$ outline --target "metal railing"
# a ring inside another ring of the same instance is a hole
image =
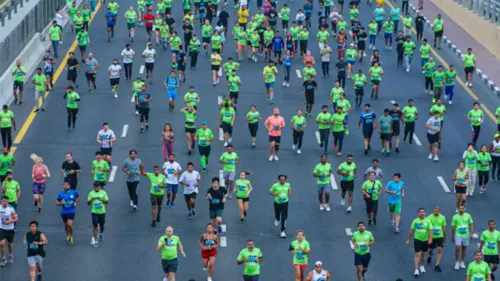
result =
[[[480,16],[493,23],[500,25],[500,0],[453,0],[456,2],[472,11]]]

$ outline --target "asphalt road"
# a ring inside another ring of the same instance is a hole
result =
[[[190,160],[198,166],[197,151],[189,157],[183,135],[183,116],[178,112],[170,113],[162,80],[170,69],[170,52],[159,49],[155,68],[156,78],[151,88],[152,98],[149,132],[139,134],[139,120],[134,114],[129,92],[130,84],[122,79],[119,99],[114,99],[110,91],[106,70],[113,58],[117,58],[128,39],[123,14],[133,1],[122,1],[114,41],[106,42],[104,14],[102,6],[90,28],[92,45],[90,49],[102,66],[97,77],[98,90],[88,95],[83,71],[79,78],[81,100],[76,131],[66,131],[66,104],[62,97],[67,83],[63,72],[51,93],[46,104],[47,112],[37,115],[21,142],[17,144],[15,178],[20,182],[23,192],[19,207],[20,220],[18,236],[15,243],[15,264],[0,269],[0,279],[4,281],[25,280],[28,273],[21,235],[27,229],[29,220],[38,220],[50,243],[47,247],[45,280],[161,280],[160,254],[156,250],[157,240],[167,225],[172,225],[184,244],[187,258],[180,258],[178,280],[205,279],[197,242],[208,221],[208,204],[199,195],[197,217],[191,221],[180,197],[175,208],[163,211],[163,221],[154,229],[149,224],[148,182],[141,180],[139,210],[135,213],[130,210],[124,175],[118,168],[114,181],[106,186],[110,201],[107,218],[106,239],[97,251],[90,247],[91,228],[90,207],[79,205],[75,226],[76,246],[66,246],[62,222],[54,202],[63,180],[59,171],[65,152],[70,151],[83,168],[78,189],[84,198],[91,189],[90,165],[98,148],[95,137],[103,122],[109,122],[118,138],[113,152],[114,166],[122,163],[130,149],[137,149],[148,170],[163,163],[159,136],[165,122],[173,124],[177,139],[175,146],[178,161],[184,168]],[[265,255],[261,275],[263,280],[274,279],[289,280],[293,278],[292,257],[287,250],[296,229],[303,229],[311,245],[310,264],[322,259],[326,269],[332,272],[333,280],[355,280],[352,251],[349,245],[348,229],[354,232],[358,221],[366,219],[360,190],[361,180],[357,179],[353,211],[348,216],[340,205],[340,193],[335,189],[332,194],[332,212],[319,212],[312,172],[322,152],[315,137],[316,127],[312,119],[306,130],[302,155],[297,155],[292,149],[292,134],[289,127],[284,131],[280,162],[267,162],[267,136],[261,126],[257,146],[253,150],[243,114],[254,103],[265,118],[271,114],[273,106],[267,104],[261,73],[265,62],[252,63],[245,61],[238,72],[242,79],[233,143],[241,159],[236,171],[249,170],[253,173],[250,177],[255,190],[252,194],[248,220],[242,226],[239,222],[236,203],[233,199],[226,203],[225,219],[227,246],[219,251],[214,280],[231,280],[241,278],[243,267],[236,265],[236,257],[248,238],[254,239]],[[447,109],[439,163],[428,162],[424,123],[431,104],[430,97],[423,93],[424,79],[418,68],[418,54],[409,73],[396,66],[396,51],[381,50],[384,72],[379,101],[368,100],[379,115],[395,101],[402,105],[411,97],[422,114],[415,133],[423,145],[401,145],[401,153],[386,158],[379,153],[380,144],[376,137],[372,143],[373,150],[369,156],[363,156],[362,134],[351,125],[351,134],[346,137],[344,153],[352,153],[361,173],[369,166],[373,158],[378,158],[387,180],[395,172],[402,173],[407,193],[403,206],[401,235],[393,235],[385,211],[386,197],[382,196],[380,204],[379,225],[371,229],[377,241],[373,248],[368,280],[385,281],[398,279],[413,280],[412,247],[405,244],[407,231],[418,207],[426,207],[429,213],[434,205],[440,205],[450,224],[454,209],[454,195],[445,191],[437,179],[441,175],[451,189],[451,175],[470,138],[470,127],[465,115],[472,106],[473,99],[457,83],[455,103]],[[218,119],[217,97],[225,93],[225,83],[212,87],[209,60],[201,53],[197,70],[187,72],[188,81],[181,88],[182,95],[193,84],[201,97],[198,121],[207,120],[210,128],[216,132]],[[279,231],[273,224],[272,199],[267,191],[280,173],[288,174],[293,192],[290,201],[290,214],[286,239],[279,239]],[[53,172],[45,194],[46,206],[42,214],[36,213],[31,200],[31,152],[41,155]],[[295,59],[292,66],[291,88],[281,88],[282,74],[278,77],[275,100],[287,122],[287,126],[296,109],[304,106],[300,79],[295,76],[295,69],[302,69],[301,61]],[[492,183],[487,195],[468,199],[468,210],[474,218],[477,231],[482,231],[497,209],[497,183]],[[441,273],[430,271],[419,278],[428,281],[464,279],[465,271],[453,271],[453,252],[451,243],[446,244]],[[216,160],[224,150],[222,142],[214,141],[208,173],[202,177],[201,195],[208,189],[211,177],[218,176],[221,167]],[[317,65],[319,91],[316,96],[315,112],[328,101],[335,75],[322,78],[320,65]],[[481,82],[475,81],[474,94],[494,112],[499,102]],[[33,87],[27,84],[27,104],[13,109],[20,124],[25,120],[32,105]],[[479,143],[488,143],[496,125],[486,117]],[[133,48],[138,55],[145,47],[146,33],[139,27]],[[319,54],[315,40],[317,16],[313,16],[310,44],[313,54]],[[445,49],[438,54],[450,64],[461,65],[457,57]],[[372,9],[364,4],[361,8],[361,20],[364,25],[372,18]],[[225,50],[224,57],[237,56],[231,39]],[[342,161],[330,151],[329,160],[336,169]],[[137,55],[134,62],[134,77],[144,61]],[[302,2],[288,2],[294,17]],[[69,46],[71,35],[66,29],[63,47],[65,52]],[[353,87],[348,83],[346,91],[349,100],[354,104]],[[181,16],[180,3],[175,3],[175,19],[179,22]],[[235,10],[227,5],[231,23],[235,20]],[[467,261],[471,261],[476,242],[468,250]],[[357,112],[350,113],[351,124],[358,121]],[[364,62],[355,66],[368,70],[367,56]],[[124,125],[128,125],[128,133],[121,138]],[[251,3],[251,10],[255,12],[255,3]],[[424,36],[432,37],[427,29]],[[383,40],[379,35],[378,47]]]

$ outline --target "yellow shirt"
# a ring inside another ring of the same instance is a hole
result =
[[[238,22],[243,24],[247,23],[247,19],[249,16],[248,10],[245,9],[245,10],[240,9],[237,14],[238,16]]]
[[[266,66],[263,71],[264,79],[265,79],[265,83],[270,83],[275,82],[275,74],[278,72],[276,67],[274,66],[271,67],[267,66]]]
[[[222,57],[218,54],[212,54],[210,60],[212,65],[220,65],[222,61]]]

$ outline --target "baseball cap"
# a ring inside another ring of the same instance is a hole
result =
[[[202,120],[201,125],[207,125],[207,121],[203,121]]]
[[[323,266],[323,263],[321,261],[317,261],[316,263],[315,261],[315,266]]]

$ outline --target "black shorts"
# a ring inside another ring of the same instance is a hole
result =
[[[427,137],[428,141],[430,144],[437,143],[439,140],[439,135],[438,133],[434,134],[431,134],[427,133]]]
[[[354,190],[354,180],[350,180],[352,181],[340,181],[341,189],[342,192],[344,192],[348,191],[353,192]]]
[[[245,198],[236,197],[238,201],[239,200],[242,200],[244,202],[248,202],[249,201],[249,197]]]
[[[146,71],[153,71],[154,67],[154,63],[147,63],[146,61],[145,66]]]
[[[475,68],[473,66],[471,67],[465,67],[464,70],[465,74],[473,73]]]
[[[265,45],[265,48],[268,49],[272,49],[272,43]]]
[[[61,214],[61,217],[64,223],[65,223],[69,220],[74,221],[75,215],[75,213],[70,213],[68,214]]]
[[[198,148],[200,156],[204,156],[209,157],[211,151],[211,147],[210,145],[206,146],[204,146],[198,145]]]
[[[116,85],[119,85],[120,79],[121,78],[110,78],[110,86],[113,87]]]
[[[222,128],[224,133],[229,133],[227,134],[231,135],[233,130],[233,126],[232,125],[228,123],[222,122],[221,124],[221,128]]]
[[[380,80],[371,80],[371,84],[374,85],[375,85],[379,86],[380,84]]]
[[[455,184],[455,193],[458,194],[466,194],[466,188],[467,190],[466,186],[456,186]]]
[[[364,139],[371,139],[373,133],[373,129],[367,129],[365,130],[364,128],[363,133]]]
[[[359,88],[355,89],[355,95],[358,96],[364,96],[364,88]]]
[[[67,80],[70,81],[76,82],[77,74],[76,70],[68,70],[67,75]]]
[[[106,148],[101,147],[100,150],[101,154],[103,155],[107,155],[111,156],[112,154],[112,147]]]
[[[248,126],[250,133],[251,137],[256,137],[258,129],[258,123],[249,123]]]
[[[314,94],[309,94],[307,93],[306,92],[305,97],[306,104],[314,104]]]
[[[370,262],[371,258],[370,252],[363,255],[355,253],[354,260],[354,265],[357,266],[361,266],[367,268]]]
[[[217,54],[221,54],[221,50],[220,49],[212,48],[212,51],[216,52]]]
[[[484,261],[489,264],[495,264],[495,265],[499,264],[499,256],[497,255],[484,255]]]
[[[150,194],[150,201],[152,206],[161,206],[163,201],[164,195],[158,195]]]
[[[186,69],[186,65],[182,63],[180,63],[179,65],[178,63],[177,70],[180,71],[184,72]]]
[[[92,223],[94,227],[100,226],[103,227],[105,223],[105,214],[98,214],[92,213]]]
[[[381,140],[390,141],[391,137],[391,134],[389,133],[380,133],[380,138]]]
[[[273,142],[280,143],[281,136],[269,136],[269,142]]]
[[[433,240],[431,241],[433,241],[429,247],[431,249],[435,249],[439,247],[439,248],[443,248],[444,244],[443,238],[433,238]]]
[[[195,134],[196,132],[196,128],[189,128],[185,127],[185,132],[188,133]]]
[[[24,87],[24,82],[16,81],[14,81],[13,85],[13,89],[15,90],[19,89],[19,91],[23,91]]]
[[[391,134],[392,137],[397,136],[401,135],[400,134],[400,128],[399,124],[396,126],[395,127],[393,122],[393,126],[392,128],[393,130]]]
[[[189,202],[191,198],[194,199],[196,199],[197,195],[197,194],[198,193],[194,192],[189,194],[184,194],[184,198],[186,202]]]
[[[423,241],[416,239],[414,239],[414,251],[417,252],[426,252],[428,251],[429,245],[427,241]]]
[[[229,95],[230,98],[233,99],[237,100],[239,97],[239,92],[230,92]]]
[[[169,260],[162,259],[162,267],[165,274],[171,273],[175,273],[177,272],[178,262],[177,258],[173,258],[175,259]]]
[[[202,37],[202,43],[209,44],[210,44],[210,37]]]
[[[443,30],[439,31],[435,31],[434,33],[434,37],[436,38],[440,38],[443,37]]]
[[[366,210],[367,214],[368,214],[372,213],[377,214],[378,210],[378,200],[373,200],[370,198],[364,198],[366,205]]]
[[[146,29],[147,33],[151,33],[153,29],[153,27],[151,26],[146,26]]]
[[[96,73],[90,73],[86,72],[85,74],[87,81],[90,81],[95,82],[96,78]]]
[[[102,188],[104,188],[106,185],[106,181],[94,181],[94,183],[98,183],[101,187]]]
[[[214,71],[219,71],[220,65],[213,65],[212,63],[211,68],[211,70]]]
[[[365,41],[359,41],[357,45],[358,50],[360,51],[364,51],[365,49]]]
[[[8,230],[0,229],[0,241],[7,240],[8,243],[13,243],[14,241],[15,235],[15,231],[13,230]]]
[[[87,47],[86,45],[81,45],[83,46],[79,46],[79,48],[81,52],[85,52]]]
[[[243,281],[259,281],[259,275],[243,275]]]

